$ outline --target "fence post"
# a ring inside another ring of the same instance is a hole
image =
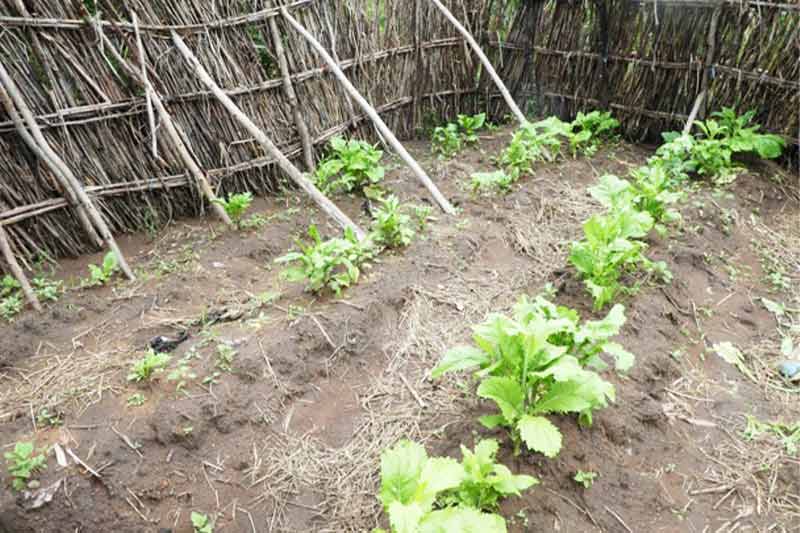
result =
[[[307,172],[313,172],[315,167],[309,130],[300,110],[296,92],[291,77],[288,62],[278,26],[275,17],[269,17],[268,21],[283,81],[283,90],[288,100],[293,113],[296,128],[302,143],[305,164]]]
[[[7,233],[2,225],[0,225],[0,249],[11,272],[19,283],[26,298],[31,305],[37,312],[41,312],[42,308],[34,291],[29,283],[25,274],[16,259],[11,248]]]

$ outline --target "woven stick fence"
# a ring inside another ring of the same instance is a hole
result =
[[[276,165],[276,156],[223,106],[177,50],[171,32],[176,32],[223,91],[293,166],[307,170],[319,160],[330,137],[344,135],[379,140],[369,115],[354,105],[323,59],[280,13],[283,7],[334,57],[343,72],[398,138],[407,138],[463,109],[478,110],[485,97],[478,94],[477,64],[456,28],[427,0],[392,1],[360,0],[264,0],[257,2],[207,2],[203,0],[50,1],[44,0],[0,0],[0,58],[35,116],[39,132],[79,180],[82,188],[114,234],[157,226],[177,217],[202,215],[213,197],[244,190],[267,194],[290,182]],[[82,207],[43,161],[22,140],[12,116],[0,109],[0,224],[16,259],[26,268],[38,257],[72,256],[95,250],[100,238],[88,234],[89,225],[81,219]],[[448,0],[445,4],[476,35],[484,34],[483,0]],[[10,267],[0,259],[0,272]]]
[[[484,37],[494,51],[493,62],[502,66],[501,75],[508,80],[518,100],[529,104],[527,109],[569,116],[580,110],[602,107],[613,109],[630,137],[655,139],[660,131],[682,129],[700,94],[705,94],[697,115],[701,118],[725,105],[741,111],[756,109],[756,121],[764,125],[766,130],[782,135],[794,147],[800,142],[800,1],[777,2],[738,0],[590,0],[580,1],[522,0],[507,37],[490,34]]]

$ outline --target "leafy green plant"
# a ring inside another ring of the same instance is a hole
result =
[[[214,533],[214,523],[206,514],[198,513],[193,511],[190,516],[193,528],[195,533]]]
[[[276,263],[300,263],[295,267],[290,267],[283,272],[283,277],[291,282],[306,281],[311,292],[318,292],[325,288],[332,290],[336,295],[340,295],[342,290],[358,281],[362,265],[372,257],[372,250],[369,244],[359,242],[351,228],[345,230],[344,238],[338,238],[322,241],[316,226],[312,225],[307,232],[312,241],[309,245],[297,240],[298,252],[291,252],[275,260]]]
[[[437,220],[432,214],[433,210],[431,206],[427,205],[417,205],[413,206],[414,211],[414,217],[417,223],[417,228],[420,233],[425,231],[426,228],[429,221],[433,221]]]
[[[519,453],[522,442],[532,450],[555,458],[562,446],[561,432],[545,416],[552,413],[578,413],[582,424],[592,424],[592,411],[605,407],[615,394],[614,386],[603,380],[596,372],[583,368],[578,354],[570,352],[569,346],[560,345],[566,335],[574,333],[575,323],[573,319],[560,316],[553,317],[541,311],[538,305],[522,300],[515,306],[513,316],[491,314],[484,323],[474,327],[474,347],[461,347],[448,351],[441,363],[431,372],[434,378],[450,372],[478,368],[475,374],[480,381],[477,391],[479,397],[494,401],[500,413],[479,418],[481,422],[489,430],[502,425],[510,430],[515,453]]]
[[[462,139],[459,130],[458,125],[454,123],[450,123],[445,126],[436,127],[433,132],[431,141],[433,152],[442,158],[449,159],[462,150]]]
[[[347,193],[360,191],[368,186],[380,183],[385,175],[385,169],[380,163],[384,152],[364,141],[352,139],[348,140],[337,137],[330,141],[329,146],[331,153],[319,166],[315,174],[315,180],[318,187],[326,193]]]
[[[470,145],[478,143],[479,140],[477,132],[483,128],[486,122],[486,113],[481,113],[476,115],[457,115],[457,122],[460,129],[462,138],[465,144]]]
[[[170,355],[163,353],[156,353],[151,349],[143,358],[133,363],[131,370],[127,377],[128,381],[135,382],[140,382],[148,380],[155,374],[163,372],[166,367],[169,363],[171,359]]]
[[[17,279],[12,276],[7,274],[0,281],[0,297],[5,297],[13,294],[20,290],[21,286]]]
[[[392,533],[431,533],[448,531],[459,532],[506,533],[505,521],[500,515],[484,513],[477,509],[460,505],[436,509],[436,501],[446,492],[458,488],[466,478],[464,467],[452,458],[429,458],[423,446],[410,441],[401,441],[394,447],[383,452],[381,458],[381,489],[379,498],[389,518]],[[372,533],[387,533],[381,529],[375,529]]]
[[[13,452],[6,452],[4,456],[7,462],[9,474],[13,477],[12,486],[14,490],[19,491],[23,490],[34,473],[47,467],[45,455],[34,455],[34,444],[30,442],[16,442]]]
[[[526,123],[521,126],[514,135],[509,145],[500,157],[499,164],[504,168],[514,182],[522,175],[532,171],[532,164],[538,161],[545,161],[552,162],[560,155],[562,138],[567,138],[571,131],[571,125],[560,120],[556,116],[534,123]]]
[[[396,196],[391,196],[381,201],[381,206],[373,212],[372,240],[377,243],[392,248],[404,247],[411,243],[415,234],[410,216],[402,212],[402,207]]]
[[[87,284],[90,286],[101,286],[106,284],[119,269],[119,264],[116,255],[112,252],[108,252],[104,257],[102,264],[100,266],[92,264],[88,266],[90,272],[90,276]]]
[[[750,125],[755,115],[755,111],[751,110],[739,116],[733,108],[723,107],[721,111],[714,112],[710,115],[718,120],[720,129],[724,134],[732,151],[736,153],[752,152],[764,159],[772,159],[780,157],[785,147],[785,140],[779,135],[758,133],[760,125]]]
[[[41,300],[57,301],[63,289],[63,282],[57,280],[53,280],[42,276],[37,276],[31,280],[31,284],[37,297]]]
[[[49,408],[44,407],[39,410],[36,416],[36,423],[40,426],[46,426],[55,427],[63,425],[63,414],[56,412],[50,412]]]
[[[584,471],[579,470],[573,478],[577,483],[582,485],[585,489],[589,489],[593,484],[595,480],[598,476],[598,474],[594,472]]]
[[[471,187],[473,192],[480,192],[499,191],[504,192],[509,190],[513,182],[512,177],[501,170],[489,173],[474,173],[471,177]]]
[[[21,294],[17,293],[3,297],[0,301],[0,316],[7,321],[12,321],[16,315],[22,311],[23,307],[23,300]]]
[[[602,141],[612,138],[620,124],[618,120],[612,117],[610,112],[595,110],[588,113],[578,112],[576,118],[572,123],[572,130],[569,135],[570,149],[574,157],[579,150],[588,155],[593,155],[596,151]]]
[[[666,280],[670,280],[671,276],[665,263],[652,261],[643,255],[648,246],[638,239],[645,237],[654,226],[654,219],[649,213],[639,211],[629,202],[615,207],[605,215],[594,215],[584,225],[584,239],[572,245],[569,259],[584,279],[587,288],[594,300],[594,309],[599,310],[612,301],[622,292],[631,293],[637,290],[637,286],[630,288],[623,286],[620,280],[623,274],[632,272],[638,269],[656,273]]]
[[[665,170],[659,167],[650,167],[646,166],[632,171],[633,183],[613,175],[605,175],[601,177],[597,185],[589,188],[592,196],[605,207],[609,209],[618,209],[630,206],[641,212],[647,212],[653,219],[656,230],[663,235],[665,231],[665,224],[671,223],[680,219],[680,214],[672,207],[683,197],[682,193],[671,191],[670,186],[670,181]]]
[[[215,202],[222,207],[233,223],[240,229],[243,227],[243,217],[251,206],[253,199],[253,195],[249,192],[234,194],[229,195],[227,199],[216,199]]]
[[[436,500],[445,506],[455,505],[461,505],[489,512],[495,512],[498,508],[499,502],[502,498],[510,496],[519,496],[521,492],[535,485],[539,484],[539,480],[531,476],[523,475],[515,475],[505,466],[496,462],[496,456],[499,446],[495,439],[485,439],[476,444],[474,451],[470,450],[462,445],[461,450],[463,458],[464,477],[459,486],[444,493]]]

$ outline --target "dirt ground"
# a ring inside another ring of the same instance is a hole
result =
[[[508,142],[509,131],[502,130],[482,138],[481,146],[445,163],[434,159],[423,141],[407,146],[462,212],[452,218],[439,213],[409,249],[380,256],[360,282],[340,298],[315,297],[282,280],[274,259],[288,251],[310,222],[317,222],[329,237],[338,231],[296,193],[258,201],[252,210],[270,219],[263,228],[244,232],[224,231],[211,220],[176,220],[161,231],[119,239],[140,277],[136,283],[118,281],[106,288],[71,290],[41,316],[30,312],[0,326],[0,445],[5,453],[18,441],[35,441],[38,450],[57,443],[84,463],[60,467],[52,451],[40,478],[42,490],[53,489],[52,500],[32,510],[35,496],[13,493],[4,468],[0,496],[0,532],[191,532],[190,512],[202,512],[216,520],[216,532],[363,532],[386,523],[376,499],[380,451],[404,437],[425,441],[429,453],[459,456],[459,446],[491,434],[505,444],[499,458],[515,471],[537,476],[543,483],[502,506],[513,532],[800,532],[800,459],[790,437],[745,434],[749,415],[763,422],[800,423],[799,385],[786,382],[775,372],[783,334],[800,344],[800,215],[797,194],[778,184],[779,168],[762,163],[724,190],[695,186],[682,204],[684,223],[665,238],[652,238],[650,257],[666,260],[675,277],[671,284],[646,283],[641,293],[624,300],[629,320],[619,341],[638,358],[628,377],[607,376],[617,387],[617,403],[596,413],[593,427],[581,429],[574,417],[552,417],[564,434],[564,450],[555,460],[527,453],[515,458],[504,433],[484,431],[475,420],[486,408],[470,393],[466,375],[432,382],[428,374],[448,348],[468,342],[471,327],[491,311],[506,311],[523,294],[535,295],[549,282],[558,289],[556,300],[592,318],[591,301],[566,260],[569,242],[580,235],[582,222],[599,209],[585,191],[603,173],[623,174],[644,162],[653,150],[625,144],[605,148],[593,157],[542,165],[505,195],[475,197],[466,188],[471,172],[492,170],[491,160]],[[125,380],[132,362],[142,357],[152,336],[190,333],[173,355],[169,370],[153,381],[135,385]],[[386,184],[404,200],[419,205],[430,202],[407,169],[392,161]],[[710,347],[725,340],[734,343],[745,355],[744,373],[717,357]],[[61,262],[56,276],[74,283],[99,256]],[[365,227],[369,224],[361,199],[336,198],[338,204]],[[571,479],[578,470],[600,473],[589,490]],[[787,305],[780,317],[764,307],[761,297]],[[38,416],[44,408],[62,424]],[[129,398],[142,394],[142,406]]]

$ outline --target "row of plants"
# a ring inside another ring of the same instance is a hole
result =
[[[665,142],[647,164],[631,171],[628,180],[606,174],[589,190],[592,197],[606,209],[605,213],[592,216],[583,226],[584,238],[572,245],[569,260],[579,273],[594,301],[595,310],[600,310],[622,294],[628,295],[638,291],[642,282],[636,273],[641,271],[670,283],[672,275],[663,261],[654,262],[645,256],[648,244],[644,241],[654,229],[661,236],[667,235],[667,226],[682,219],[675,206],[684,196],[681,188],[693,176],[707,178],[717,185],[729,182],[742,168],[734,163],[733,153],[752,153],[763,158],[780,157],[784,146],[783,139],[775,135],[758,133],[759,125],[751,125],[753,111],[739,117],[733,109],[724,108],[705,121],[697,121],[698,134],[670,132],[663,134]]]

